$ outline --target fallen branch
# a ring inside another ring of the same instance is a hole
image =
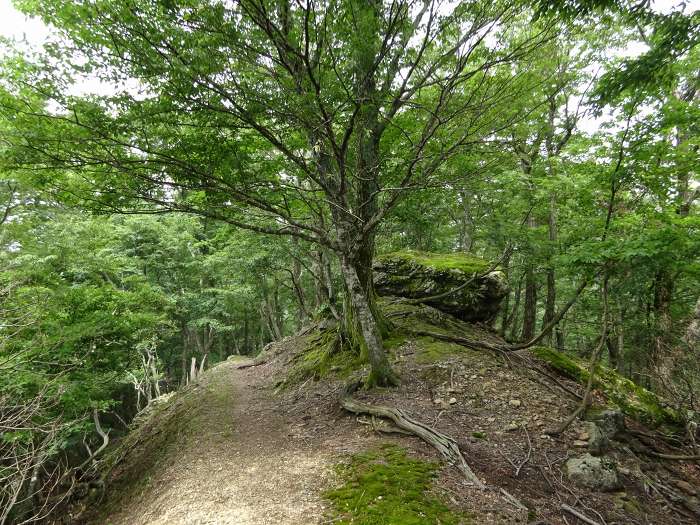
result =
[[[514,476],[516,479],[519,475],[523,467],[530,461],[532,453],[532,444],[527,428],[523,427],[525,431],[527,439],[528,445],[528,450],[524,457],[521,461],[517,463],[512,460],[503,452],[499,450],[499,452],[511,465],[514,469]]]
[[[574,304],[578,298],[592,280],[590,279],[584,279],[580,284],[568,302],[559,310],[555,316],[543,329],[539,334],[529,341],[517,344],[495,344],[487,343],[478,340],[446,335],[435,332],[415,330],[411,332],[417,335],[423,335],[432,337],[441,340],[451,342],[475,349],[483,349],[501,352],[512,352],[529,348],[538,344],[546,335],[550,333]],[[423,303],[426,299],[414,301]]]
[[[581,513],[572,507],[566,504],[562,504],[561,507],[562,510],[569,513],[589,525],[600,525],[600,523],[592,519]]]
[[[647,451],[646,453],[652,456],[657,457],[663,459],[681,461],[689,461],[700,460],[700,455],[679,455],[660,453],[653,451]]]
[[[243,369],[259,366],[267,363],[266,359],[257,360],[257,359],[249,363],[241,364],[234,367],[234,368],[238,370]]]
[[[513,349],[510,345],[504,344],[494,344],[478,340],[444,334],[437,332],[422,330],[411,330],[410,333],[419,336],[427,336],[434,339],[453,343],[470,348],[478,350],[487,350],[497,352],[506,352]]]

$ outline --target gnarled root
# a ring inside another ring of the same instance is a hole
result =
[[[445,459],[451,465],[458,469],[468,482],[477,488],[482,489],[488,488],[476,475],[469,466],[463,456],[456,441],[451,437],[423,423],[413,419],[400,409],[381,405],[372,405],[358,401],[351,396],[359,388],[359,383],[354,383],[346,389],[340,401],[342,407],[349,412],[356,414],[365,414],[389,419],[398,427],[418,437],[436,449]],[[504,499],[519,509],[527,511],[528,509],[516,498],[503,489],[497,489]]]

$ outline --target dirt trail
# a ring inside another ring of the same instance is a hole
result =
[[[119,525],[235,524],[242,525],[285,524],[290,525],[318,523],[323,515],[323,503],[320,496],[332,473],[334,448],[323,442],[323,436],[304,422],[302,417],[285,411],[283,405],[272,395],[261,367],[238,369],[239,363],[226,362],[219,365],[203,376],[197,389],[202,389],[207,402],[194,404],[189,419],[190,426],[197,431],[185,433],[178,441],[175,459],[156,468],[144,489],[114,514],[100,519],[100,523]]]

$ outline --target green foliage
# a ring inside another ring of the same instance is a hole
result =
[[[18,6],[52,24],[61,36],[35,56],[7,50],[3,58],[0,112],[0,394],[26,402],[41,392],[52,400],[41,417],[62,424],[58,449],[78,448],[81,437],[92,433],[90,413],[97,408],[109,428],[107,411],[123,411],[135,380],[147,380],[143,358],[154,357],[153,377],[172,388],[186,380],[191,358],[213,364],[236,352],[247,355],[317,319],[345,313],[345,334],[323,332],[294,360],[293,380],[343,375],[364,365],[368,350],[343,291],[336,256],[367,252],[356,268],[368,274],[372,253],[444,272],[481,273],[497,259],[512,288],[494,328],[509,340],[521,340],[526,312],[538,329],[570,298],[583,278],[590,283],[558,326],[558,346],[568,351],[535,350],[566,374],[585,382],[587,369],[578,358],[596,344],[605,312],[609,349],[598,375],[610,387],[609,398],[642,420],[671,422],[675,417],[653,397],[667,382],[655,380],[655,366],[666,358],[683,365],[686,382],[671,380],[675,403],[697,411],[697,350],[685,335],[698,295],[700,236],[698,174],[700,135],[698,13],[653,11],[647,2],[604,0],[458,2],[446,10],[429,3],[421,23],[412,23],[417,11],[405,4],[338,2],[271,4],[192,2],[21,0]],[[380,306],[393,328],[376,315],[388,351],[400,347],[415,328],[488,339],[493,334],[420,307],[398,303]],[[455,346],[422,338],[417,359],[428,362],[449,357]],[[92,75],[114,88],[112,92],[77,95],[73,87]],[[609,282],[608,308],[604,308],[598,276]],[[9,437],[30,446],[32,435],[22,432]],[[338,342],[350,340],[361,351],[351,352]],[[643,390],[625,377],[645,378]],[[628,51],[646,46],[636,57]]]
[[[339,524],[361,523],[365,525],[392,525],[465,524],[469,522],[466,517],[450,510],[447,506],[431,493],[432,483],[438,472],[439,465],[410,458],[404,450],[394,445],[384,445],[379,450],[362,453],[351,457],[348,463],[339,466],[338,473],[344,484],[338,488],[327,492],[325,496],[334,506],[334,518]]]

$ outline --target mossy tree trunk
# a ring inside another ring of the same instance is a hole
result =
[[[356,47],[352,59],[357,80],[353,87],[354,98],[364,101],[357,113],[357,133],[354,139],[355,163],[354,183],[356,190],[351,203],[356,215],[335,212],[336,225],[340,225],[339,235],[343,248],[340,255],[341,270],[345,284],[347,299],[345,326],[352,342],[359,341],[362,352],[366,352],[371,368],[368,386],[392,386],[398,384],[398,379],[391,368],[383,344],[382,333],[385,329],[385,324],[376,303],[373,285],[372,266],[375,249],[375,228],[366,229],[379,210],[378,198],[380,191],[378,174],[381,170],[379,159],[380,140],[385,126],[380,115],[381,96],[378,92],[375,64],[382,43],[377,33],[382,15],[383,4],[377,0],[367,0],[359,3],[356,16],[358,25],[367,30],[369,39]]]
[[[398,379],[392,369],[383,345],[381,323],[378,319],[378,310],[371,284],[371,267],[368,273],[358,271],[357,263],[352,261],[346,256],[341,256],[341,269],[346,287],[347,296],[345,318],[345,330],[351,343],[359,345],[362,352],[366,354],[371,367],[370,375],[367,382],[368,386],[394,386],[398,383]],[[360,274],[370,281],[361,282]]]

